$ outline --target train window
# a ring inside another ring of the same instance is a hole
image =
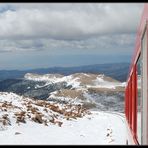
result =
[[[138,90],[138,94],[137,107],[137,112],[138,110],[137,115],[137,134],[139,143],[141,143],[141,56],[140,56],[137,63],[137,78],[138,82],[137,85],[138,89],[136,90]]]

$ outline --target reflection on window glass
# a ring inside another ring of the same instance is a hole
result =
[[[140,57],[137,64],[137,72],[138,78],[137,76],[138,82],[137,86],[138,88],[138,96],[137,105],[138,105],[137,108],[138,106],[137,110],[138,108],[137,119],[137,134],[139,143],[141,143],[141,55]]]

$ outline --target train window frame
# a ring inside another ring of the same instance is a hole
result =
[[[147,21],[146,21],[143,31],[141,38],[141,56],[142,72],[141,86],[142,90],[141,95],[142,108],[141,125],[141,144],[144,144],[148,142],[148,138],[147,136],[148,132],[147,129],[148,127],[147,122],[147,118],[144,117],[147,117],[148,113],[147,114],[148,107],[147,102],[148,104],[148,100],[143,98],[148,98],[148,92],[147,94],[148,85],[147,87],[148,78],[147,80],[148,68],[148,60],[147,62],[148,54],[147,56],[148,52],[148,32]]]
[[[142,133],[141,128],[142,124],[141,126],[142,111],[142,95],[141,97],[142,93],[141,91],[140,93],[140,97],[139,99],[138,88],[138,61],[141,65],[139,65],[142,66],[141,62],[143,61],[141,61],[142,57],[142,54],[140,53],[136,62],[136,65],[137,69],[136,67],[137,71],[136,69],[137,73],[137,102],[136,106],[137,110],[136,112],[137,116],[136,114],[137,118],[136,116],[137,120],[136,118],[137,122],[137,126],[136,124],[137,130],[136,129],[137,133],[137,135],[136,133],[137,139],[139,144],[141,144],[141,138],[142,134],[141,131]],[[140,98],[140,108],[139,112],[141,113],[140,120],[139,122],[138,117],[138,102]],[[142,88],[142,77],[141,75],[141,90]],[[140,70],[141,74],[142,75],[142,68],[140,67],[141,72]],[[139,124],[138,123],[140,123],[140,127]]]

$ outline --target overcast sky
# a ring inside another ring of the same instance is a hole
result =
[[[16,3],[12,4],[6,3],[0,3],[0,69],[27,69],[43,67],[64,66],[74,66],[104,63],[125,62],[129,62],[133,52],[135,41],[137,28],[139,24],[143,8],[143,3],[42,3],[23,3]]]

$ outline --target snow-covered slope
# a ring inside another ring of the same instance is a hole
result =
[[[25,79],[35,81],[43,81],[48,82],[43,86],[41,87],[43,87],[53,83],[66,82],[67,84],[67,86],[72,85],[73,88],[79,87],[79,83],[80,84],[77,80],[79,78],[73,78],[73,77],[72,75],[66,76],[64,76],[56,74],[50,74],[40,75],[28,73],[24,76]],[[40,87],[39,85],[38,88]]]
[[[46,101],[33,100],[29,98],[22,97],[13,93],[0,93],[0,144],[11,145],[15,144],[16,145],[28,145],[26,144],[35,145],[39,144],[44,145],[81,145],[79,144],[86,145],[90,144],[93,145],[99,145],[106,144],[104,145],[117,144],[122,145],[126,144],[126,133],[125,127],[124,118],[123,114],[119,114],[114,113],[112,114],[103,112],[89,111],[82,109],[80,105],[76,106],[72,106],[66,105],[68,106],[57,104],[53,104]]]
[[[33,145],[125,145],[126,143],[126,132],[124,123],[124,119],[120,118],[120,116],[112,114],[100,112],[92,112],[92,114],[91,115],[87,115],[83,118],[81,118],[77,120],[68,121],[64,121],[64,123],[62,127],[52,125],[47,127],[47,126],[42,125],[31,122],[26,123],[28,124],[23,124],[19,126],[17,124],[12,126],[8,129],[5,131],[0,131],[0,144],[11,145],[15,144],[16,145],[28,145],[26,144]]]
[[[25,74],[24,78],[29,80],[40,81],[53,81],[53,82],[60,78],[64,77],[63,76],[59,74],[46,74],[42,75],[36,74],[29,73]]]
[[[78,73],[67,76],[57,75],[59,74],[52,74],[40,75],[28,73],[24,76],[26,78],[24,79],[35,81],[45,81],[47,82],[45,86],[49,85],[49,84],[61,82],[66,82],[67,84],[67,86],[72,85],[72,88],[79,88],[88,87],[88,88],[92,87],[103,88],[107,88],[114,89],[119,86],[124,87],[125,85],[125,83],[122,83],[109,77],[105,77],[107,76],[100,74],[102,75],[92,74]]]
[[[61,76],[61,74],[59,78],[55,73],[55,77],[53,74],[51,76],[50,74],[46,75],[26,74],[25,77],[26,79],[34,81],[41,81],[45,80],[46,84],[42,86],[35,86],[38,88],[43,88],[43,90],[45,86],[57,84],[60,82],[64,82],[65,86],[66,85],[71,87],[63,88],[53,91],[49,93],[48,94],[47,100],[52,100],[56,102],[61,102],[65,103],[69,102],[77,104],[81,104],[88,108],[96,108],[100,110],[108,110],[123,112],[124,108],[123,96],[125,85],[127,83],[122,83],[116,80],[101,74],[81,73],[77,73],[67,76]],[[118,102],[119,103],[114,103],[114,102]]]
[[[51,124],[56,124],[60,126],[62,126],[63,121],[61,120],[64,120],[82,117],[89,112],[80,105],[82,104],[76,104],[78,105],[67,103],[69,104],[55,103],[57,104],[47,101],[41,100],[37,100],[17,95],[18,94],[4,92],[0,92],[0,130],[4,130],[8,128],[11,125],[15,125],[16,123],[20,124],[25,123],[29,121],[38,123],[43,124],[47,126]]]
[[[126,144],[126,138],[125,119],[123,113],[110,113],[97,111],[87,110],[95,104],[102,109],[102,92],[106,94],[107,90],[111,93],[111,97],[104,100],[108,108],[111,101],[116,102],[114,92],[124,89],[125,83],[122,83],[104,75],[78,73],[68,76],[64,76],[56,74],[52,74],[40,75],[29,73],[25,75],[25,81],[28,80],[32,84],[26,86],[27,90],[31,90],[31,88],[36,87],[36,91],[43,90],[48,86],[55,86],[52,84],[56,84],[59,86],[63,86],[59,83],[63,83],[71,87],[64,87],[50,93],[46,90],[49,95],[46,100],[38,100],[34,98],[25,97],[11,92],[0,92],[0,145],[3,144],[20,144],[18,145],[25,144],[23,145],[31,144],[36,145],[40,144],[45,145],[51,145],[49,144],[60,145],[62,144],[67,145],[81,145],[79,144],[85,145],[92,144],[90,145],[114,144],[118,144],[122,145]],[[96,99],[101,102],[95,103]]]

